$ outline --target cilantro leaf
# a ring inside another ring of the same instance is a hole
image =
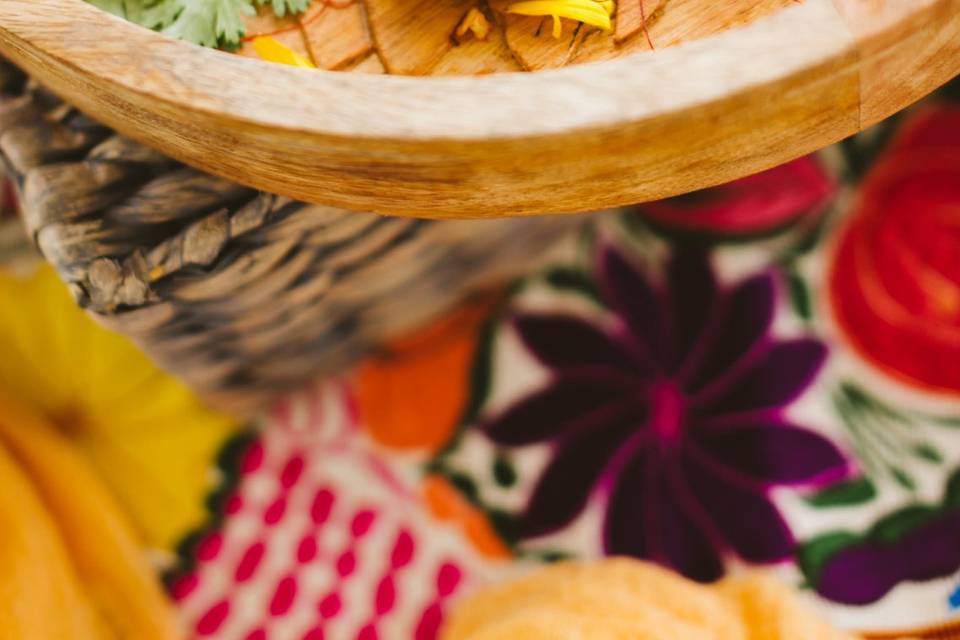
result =
[[[245,34],[244,16],[255,14],[255,3],[261,6],[268,5],[278,17],[301,13],[307,10],[312,0],[87,0],[97,7],[146,27],[189,42],[209,47],[236,48]]]
[[[262,6],[266,5],[270,5],[274,13],[279,17],[283,17],[288,14],[297,14],[305,12],[309,7],[311,0],[257,0],[258,5]]]
[[[254,9],[250,0],[163,0],[167,4],[179,5],[177,12],[168,7],[158,14],[160,20],[155,28],[170,36],[209,47],[236,47],[245,33],[245,27],[242,16],[254,14]],[[173,14],[173,19],[167,22]]]
[[[137,23],[141,23],[142,9],[143,9],[142,0],[89,0],[91,3],[105,11]]]
[[[103,10],[118,16],[126,18],[126,2],[123,0],[88,0],[93,4]]]

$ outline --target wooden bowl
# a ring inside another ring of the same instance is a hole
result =
[[[589,210],[670,196],[731,180],[803,155],[858,131],[922,97],[960,72],[960,0],[802,0],[738,29],[713,24],[712,35],[675,46],[557,70],[477,76],[417,77],[300,70],[180,43],[119,20],[79,0],[0,0],[0,51],[68,101],[129,136],[199,168],[260,189],[319,203],[391,214],[437,217],[486,217]],[[694,0],[710,5],[722,0]]]

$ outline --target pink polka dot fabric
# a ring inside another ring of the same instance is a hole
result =
[[[416,477],[388,464],[357,427],[347,390],[339,384],[330,384],[310,389],[287,400],[276,411],[260,438],[245,450],[240,466],[242,474],[235,492],[226,502],[224,525],[195,544],[196,567],[170,585],[186,626],[199,638],[223,640],[361,640],[396,639],[433,640],[437,636],[448,606],[464,593],[508,570],[506,565],[481,558],[456,530],[431,518],[418,499]]]

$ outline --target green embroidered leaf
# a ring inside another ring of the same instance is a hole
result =
[[[803,279],[791,265],[786,271],[786,276],[788,284],[791,303],[798,316],[805,321],[811,320],[813,315],[812,304],[812,299],[805,281]]]
[[[875,398],[867,392],[854,383],[848,381],[841,384],[841,390],[853,404],[859,408],[869,410],[895,421],[904,424],[912,424],[912,420],[903,413],[894,409],[888,405]]]
[[[473,479],[466,475],[458,472],[450,472],[448,476],[449,481],[472,503],[477,504],[479,499],[479,491],[477,486]]]
[[[595,302],[600,302],[600,298],[599,293],[595,284],[588,273],[577,269],[562,267],[556,267],[546,272],[543,279],[554,289],[576,293],[584,296]]]
[[[956,416],[925,416],[930,420],[938,425],[953,428],[960,428],[960,417]]]
[[[576,557],[570,552],[559,550],[546,550],[538,553],[539,559],[544,563],[548,564],[572,560]]]
[[[501,509],[492,508],[487,510],[487,515],[492,526],[500,538],[510,546],[515,545],[519,537],[518,532],[519,529],[517,517],[513,514]]]
[[[889,469],[892,478],[905,489],[909,491],[914,491],[916,488],[916,483],[911,475],[901,468],[892,465]]]
[[[807,581],[812,587],[817,588],[823,567],[836,553],[851,547],[861,545],[895,545],[916,530],[938,520],[960,506],[960,470],[956,470],[952,475],[948,482],[944,499],[942,505],[913,504],[898,510],[882,518],[864,532],[836,531],[821,535],[800,545],[797,551],[797,562]]]
[[[945,508],[947,509],[960,507],[960,470],[956,470],[947,481],[943,503]]]
[[[874,498],[877,494],[874,484],[867,478],[860,478],[845,482],[839,483],[831,486],[806,499],[807,503],[816,508],[828,508],[848,506],[866,503]]]
[[[500,487],[509,488],[515,484],[518,478],[517,473],[511,461],[505,455],[501,454],[495,458],[493,466],[493,476],[496,482]]]
[[[828,213],[821,217],[813,227],[803,234],[797,242],[790,248],[789,255],[793,258],[804,256],[814,250],[825,236],[830,224],[831,215]]]
[[[814,587],[818,585],[821,571],[823,566],[834,554],[859,541],[859,537],[849,532],[835,532],[822,535],[805,543],[798,548],[797,557],[797,562],[808,583]]]
[[[877,522],[871,529],[869,537],[874,540],[887,543],[894,543],[904,535],[940,515],[942,511],[935,507],[924,505],[911,505],[893,513]]]
[[[932,445],[928,443],[921,443],[913,446],[913,451],[917,456],[934,464],[941,464],[944,460],[943,455]]]
[[[461,427],[476,422],[489,394],[492,380],[493,360],[493,351],[496,335],[496,315],[481,328],[478,340],[477,349],[470,373],[469,390],[470,388],[469,399],[460,422]]]

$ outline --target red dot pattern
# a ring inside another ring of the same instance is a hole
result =
[[[367,451],[356,445],[361,434],[347,430],[330,439],[303,437],[304,430],[273,428],[241,457],[242,475],[238,488],[227,500],[225,527],[204,537],[196,546],[197,568],[171,585],[171,593],[198,639],[247,640],[319,640],[437,639],[447,601],[458,593],[468,573],[463,561],[478,562],[467,544],[458,538],[434,536],[434,525],[414,499],[397,491],[400,483],[385,476],[385,467],[370,462]],[[292,403],[282,413],[290,421],[337,413],[316,409],[306,410]]]

